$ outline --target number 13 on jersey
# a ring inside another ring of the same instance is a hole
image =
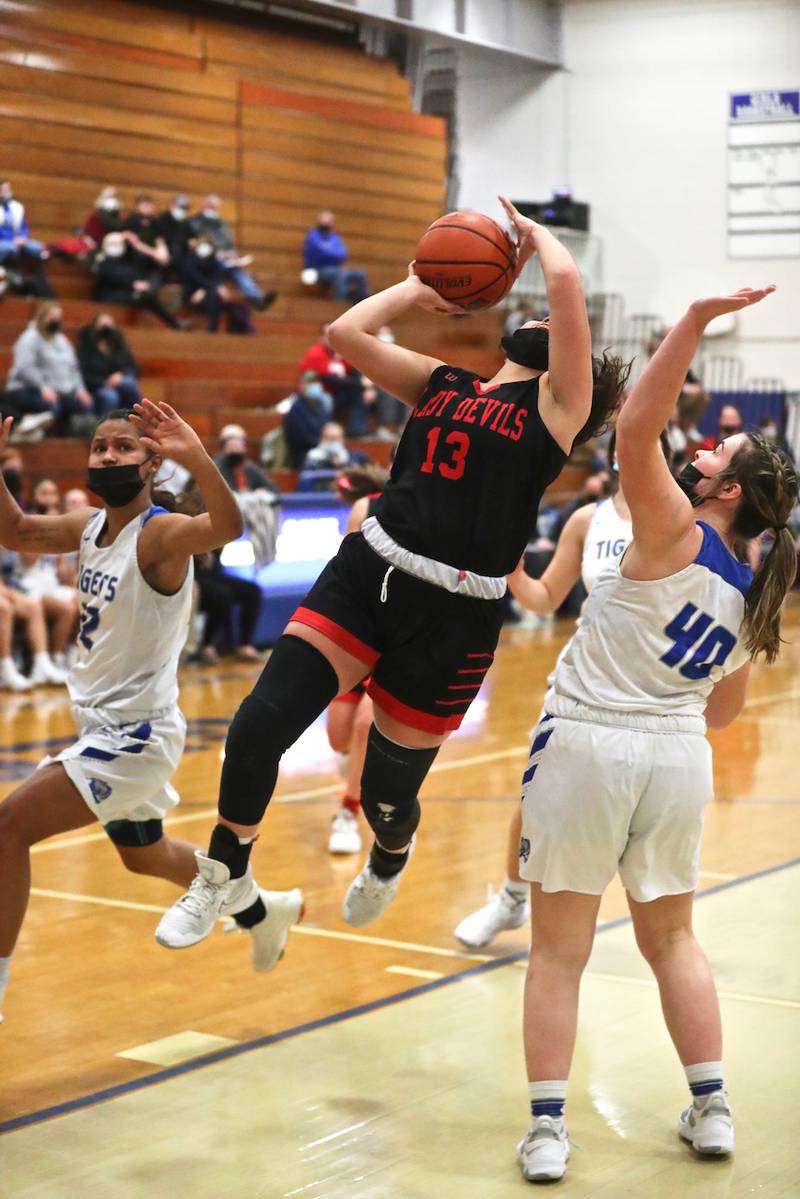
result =
[[[453,430],[448,433],[444,439],[438,463],[438,473],[446,479],[457,480],[464,475],[466,459],[470,446],[470,439],[467,433],[459,430]],[[427,432],[427,452],[426,457],[420,468],[421,472],[431,474],[436,467],[437,450],[442,432],[441,426],[434,426]]]

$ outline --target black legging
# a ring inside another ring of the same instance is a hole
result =
[[[262,594],[260,588],[256,583],[222,572],[200,570],[195,573],[200,592],[199,610],[207,615],[202,640],[203,646],[215,645],[219,638],[230,631],[230,616],[233,605],[238,603],[240,611],[238,646],[251,644],[260,610]]]

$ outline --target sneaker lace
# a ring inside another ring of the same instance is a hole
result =
[[[219,887],[198,875],[193,879],[189,889],[178,901],[179,905],[192,916],[202,916],[210,904],[215,902]]]

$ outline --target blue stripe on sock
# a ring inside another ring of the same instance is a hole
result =
[[[691,1093],[695,1096],[704,1096],[723,1089],[723,1080],[721,1079],[708,1080],[696,1083],[690,1084]]]
[[[531,1100],[531,1113],[534,1118],[547,1115],[556,1118],[563,1117],[565,1103],[565,1099],[547,1099],[543,1100]]]

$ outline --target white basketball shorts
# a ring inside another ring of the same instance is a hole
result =
[[[84,725],[76,742],[59,753],[48,757],[38,764],[40,768],[55,762],[60,763],[92,812],[103,825],[122,820],[137,822],[160,819],[179,802],[179,797],[170,780],[179,763],[185,743],[186,721],[178,708],[170,713],[121,725],[101,723]]]
[[[540,883],[545,893],[565,890],[601,895],[617,871],[634,900],[643,902],[696,889],[704,808],[713,796],[711,748],[703,733],[666,731],[544,716],[535,729],[528,766],[523,776],[520,872],[523,879]],[[633,724],[653,724],[653,718],[625,717]]]

